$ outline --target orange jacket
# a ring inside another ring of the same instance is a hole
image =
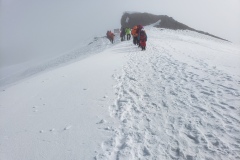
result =
[[[131,31],[131,33],[133,37],[137,37],[138,36],[137,31],[137,26],[134,26]]]
[[[109,37],[113,39],[115,35],[111,32],[110,33]]]

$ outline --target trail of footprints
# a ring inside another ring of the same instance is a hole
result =
[[[201,69],[176,60],[168,54],[172,51],[163,47],[158,49],[153,44],[149,43],[148,51],[139,53],[138,51],[132,52],[128,65],[124,67],[122,75],[116,75],[115,78],[118,82],[116,89],[117,100],[115,104],[110,107],[111,116],[118,118],[120,121],[120,127],[115,130],[115,137],[108,141],[104,142],[102,146],[105,151],[104,155],[99,155],[98,159],[138,159],[142,157],[146,159],[185,159],[189,160],[198,159],[230,159],[240,159],[240,113],[239,106],[235,106],[240,102],[239,82],[232,77],[215,69],[210,69],[204,62],[194,59],[202,67]]]

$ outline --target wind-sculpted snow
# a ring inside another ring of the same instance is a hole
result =
[[[29,69],[22,74],[26,75],[31,74],[41,71],[51,68],[56,67],[62,65],[66,65],[66,63],[72,63],[73,61],[77,61],[87,57],[88,56],[101,52],[110,46],[110,41],[105,37],[95,37],[93,41],[88,44],[88,45],[83,47],[79,49],[77,49],[67,54],[65,54],[57,58],[55,58],[46,63],[33,68]]]
[[[223,56],[235,54],[235,58],[239,58],[239,48],[234,48],[232,44],[193,32],[181,31],[159,30],[147,28],[148,38],[147,47],[147,51],[142,51],[131,43],[124,43],[125,46],[121,45],[118,50],[129,52],[128,57],[129,59],[128,64],[123,67],[122,73],[113,75],[118,83],[115,87],[116,93],[116,101],[109,109],[111,116],[119,120],[119,127],[113,129],[114,135],[102,144],[103,153],[96,156],[96,159],[116,159],[121,160],[132,159],[171,160],[175,159],[188,160],[198,160],[202,159],[211,160],[231,160],[240,159],[240,77],[239,73],[240,67],[235,65],[231,65],[225,66],[225,63],[216,63],[214,56]],[[230,71],[235,70],[237,74]],[[232,62],[240,62],[238,60]]]
[[[64,54],[58,57],[55,57],[51,59],[45,60],[45,62],[27,62],[27,63],[14,66],[8,71],[0,71],[4,73],[1,76],[0,83],[1,81],[1,86],[12,83],[17,81],[35,74],[49,69],[53,69],[53,68],[62,66],[73,62],[78,61],[91,55],[101,52],[107,48],[111,45],[109,40],[105,37],[95,37],[88,45],[84,46]],[[118,42],[117,39],[116,42]]]

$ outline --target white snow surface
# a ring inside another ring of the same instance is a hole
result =
[[[9,160],[43,160],[73,160],[78,159],[115,160],[136,160],[140,159],[169,160],[175,159],[200,160],[204,159],[213,160],[233,160],[240,159],[240,46],[191,31],[176,31],[165,29],[159,29],[151,27],[144,27],[148,36],[146,51],[142,51],[130,41],[118,41],[114,44],[104,40],[93,42],[93,45],[86,46],[88,55],[84,59],[74,57],[72,53],[69,60],[69,56],[63,56],[59,59],[37,67],[39,69],[30,72],[32,76],[23,79],[11,85],[3,86],[0,92],[0,159]],[[72,62],[58,65],[65,61]],[[18,76],[19,79],[24,77]]]

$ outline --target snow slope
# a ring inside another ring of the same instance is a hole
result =
[[[189,31],[175,31],[145,27],[148,36],[147,51],[142,51],[130,41],[118,42],[105,49],[99,53],[63,66],[37,74],[6,88],[0,92],[0,159],[81,159],[183,159],[240,159],[240,52],[240,46],[197,33]]]
[[[113,92],[112,87],[113,83],[112,74],[123,64],[122,56],[125,54],[113,54],[106,51],[101,53],[61,67],[46,71],[31,77],[25,79],[14,85],[4,89],[0,93],[0,159],[12,160],[23,159],[50,159],[89,159],[93,157],[98,146],[97,144],[101,143],[107,135],[100,131],[106,129],[99,127],[109,116],[107,107],[113,100]]]
[[[97,37],[93,38],[93,40],[86,39],[83,43],[78,45],[80,46],[66,53],[61,54],[56,57],[51,57],[50,55],[45,57],[46,58],[41,59],[41,61],[37,60],[28,61],[24,63],[17,64],[9,66],[4,66],[0,68],[0,87],[4,87],[7,85],[11,85],[11,84],[30,76],[31,76],[40,72],[48,70],[54,68],[60,67],[64,65],[78,61],[87,57],[90,55],[96,54],[103,51],[104,50],[109,47],[110,47],[110,44],[108,40],[103,36],[104,37]],[[116,40],[117,43],[120,40]],[[118,37],[118,35],[115,36]]]

